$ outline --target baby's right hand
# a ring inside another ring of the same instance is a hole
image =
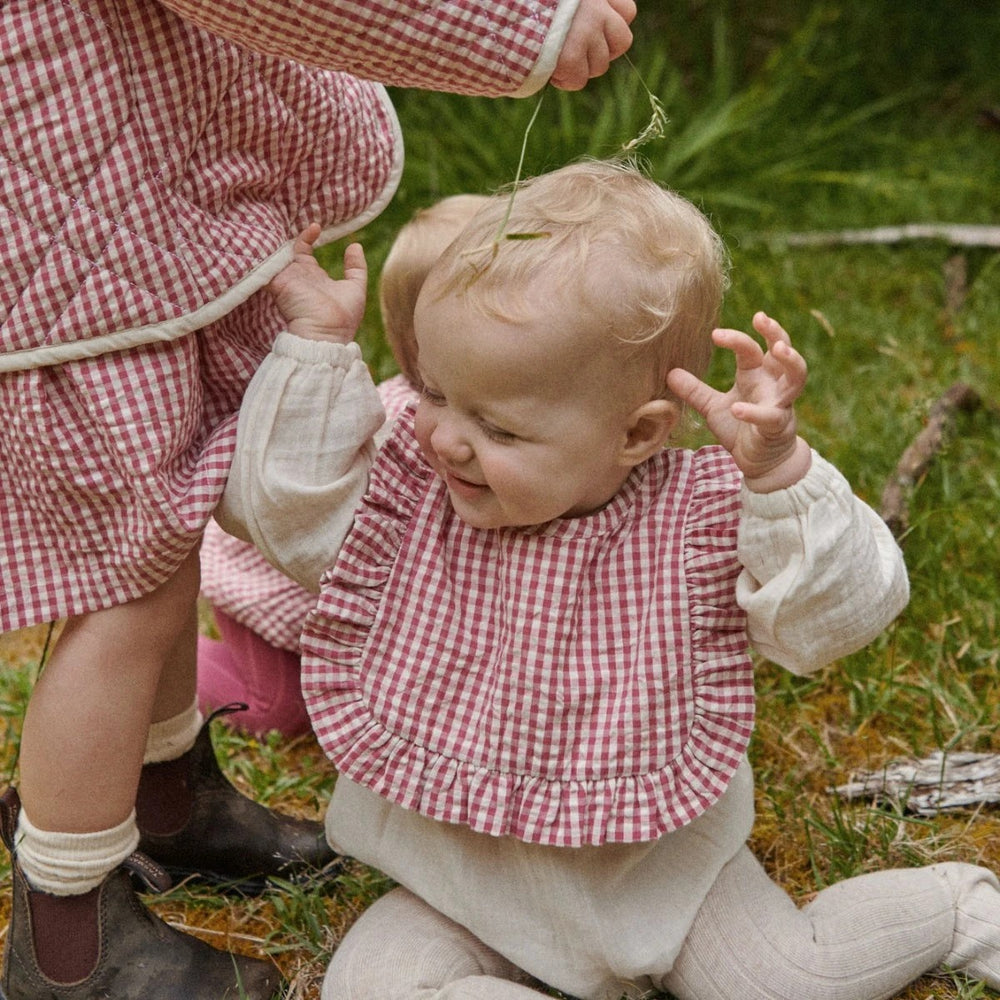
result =
[[[632,43],[632,33],[629,26],[636,16],[637,10],[634,0],[580,0],[563,45],[557,64],[549,81],[557,88],[570,91],[581,90],[589,80],[606,72],[611,62],[626,52]]]
[[[353,340],[364,314],[366,298],[367,268],[361,244],[353,243],[346,248],[344,255],[344,278],[336,281],[319,265],[312,253],[313,244],[320,234],[320,226],[314,222],[302,232],[295,243],[293,260],[266,287],[274,299],[291,333],[309,339],[348,343]]]

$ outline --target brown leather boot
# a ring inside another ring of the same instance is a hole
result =
[[[176,760],[144,765],[136,805],[137,821],[141,836],[139,848],[165,868],[175,878],[195,876],[244,893],[262,892],[272,877],[299,883],[321,882],[336,873],[342,860],[328,847],[322,823],[283,816],[245,797],[228,782],[217,763],[210,735],[210,721],[218,715],[236,710],[231,705],[216,711],[204,724],[193,748]]]
[[[162,891],[171,884],[164,871],[137,851],[96,888],[81,896],[57,897],[30,888],[17,861],[14,839],[20,803],[15,789],[8,789],[0,799],[0,834],[11,855],[13,898],[0,981],[0,1000],[242,1000],[276,1000],[283,991],[280,974],[271,962],[227,953],[170,927],[141,904],[130,879],[137,877],[151,890]]]

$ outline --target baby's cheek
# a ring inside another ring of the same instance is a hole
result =
[[[550,502],[551,495],[559,485],[539,475],[532,475],[524,470],[510,470],[499,490],[508,505],[526,513],[535,513],[539,507],[546,507]]]
[[[426,412],[426,405],[422,403],[417,406],[414,422],[414,435],[419,446],[425,457],[427,457],[431,454],[430,439],[433,432],[433,422],[428,416]]]

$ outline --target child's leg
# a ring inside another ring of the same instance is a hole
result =
[[[214,613],[221,641],[200,637],[198,641],[198,696],[203,710],[211,710],[235,701],[247,704],[248,709],[232,715],[232,725],[259,736],[275,729],[290,738],[308,732],[310,724],[301,689],[301,663],[298,654],[273,646],[260,635],[217,608]]]
[[[661,985],[682,1000],[878,1000],[894,996],[920,976],[943,965],[966,968],[973,975],[984,975],[988,961],[981,959],[984,951],[992,955],[993,969],[1000,973],[1000,897],[995,880],[985,869],[958,864],[885,871],[850,879],[826,889],[801,910],[768,876],[746,848],[727,865],[703,905],[671,973],[664,977]],[[961,951],[975,941],[980,953],[975,958]]]
[[[20,756],[20,794],[24,810],[36,827],[46,830],[80,833],[108,830],[121,824],[131,815],[163,665],[174,651],[189,624],[199,585],[198,557],[195,551],[168,582],[138,600],[68,621],[32,694],[25,717]],[[171,699],[165,698],[164,711],[174,708]],[[193,699],[193,676],[187,700]]]
[[[198,587],[198,560],[195,552],[171,579],[140,600],[69,621],[33,693],[26,716],[20,765],[25,812],[11,790],[0,803],[0,831],[13,856],[13,900],[0,992],[7,1000],[41,1000],[57,995],[68,1000],[88,1000],[101,996],[211,1000],[237,991],[240,981],[253,1000],[269,1000],[279,987],[279,976],[271,963],[232,956],[167,927],[143,909],[121,863],[131,855],[139,838],[134,803],[162,667],[186,631]],[[165,711],[172,709],[173,698],[164,699]]]
[[[198,632],[196,608],[193,602],[177,642],[171,648],[158,687],[135,806],[141,838],[139,847],[177,878],[195,875],[222,884],[238,884],[242,892],[263,891],[272,875],[293,881],[301,876],[312,881],[338,858],[327,843],[322,823],[284,816],[242,795],[225,777],[217,763],[209,727],[198,709],[196,693]]]
[[[161,670],[152,712],[152,724],[163,723],[189,711],[196,700],[197,682],[198,614],[196,602],[192,602],[189,607]]]
[[[333,956],[322,987],[322,1000],[540,1000],[541,994],[523,984],[529,977],[466,931],[403,888],[397,888],[378,900],[354,924]]]

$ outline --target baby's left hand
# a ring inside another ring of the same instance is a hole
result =
[[[797,436],[794,403],[803,390],[807,374],[806,360],[791,346],[790,337],[779,324],[761,311],[753,317],[753,328],[766,340],[766,352],[753,337],[737,330],[721,329],[714,331],[713,339],[717,346],[733,351],[737,365],[734,386],[726,393],[718,392],[687,371],[675,368],[668,376],[668,385],[680,400],[699,412],[716,438],[731,454],[744,475],[746,486],[756,492],[769,492],[791,486],[803,477],[811,465],[811,453],[807,443]]]

